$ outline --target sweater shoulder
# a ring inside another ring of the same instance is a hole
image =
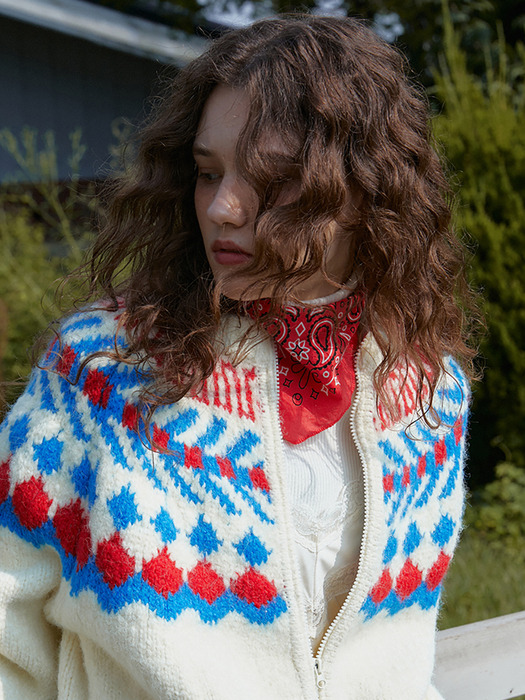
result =
[[[376,393],[373,383],[374,373],[382,358],[381,350],[374,338],[367,336],[360,351],[358,368],[365,385],[364,392],[369,400],[368,410],[375,415],[374,422],[377,430],[404,429],[409,425],[423,420],[422,409],[428,414],[431,407],[433,419],[429,421],[429,425],[433,422],[445,428],[454,426],[457,421],[465,422],[470,404],[471,395],[469,382],[459,362],[451,355],[443,357],[443,370],[437,379],[431,405],[428,385],[423,384],[423,393],[420,398],[420,380],[418,369],[412,364],[400,361],[387,377],[384,386],[384,392],[394,410],[390,410]]]
[[[0,428],[0,461],[6,474],[10,474],[11,482],[59,480],[67,477],[67,469],[62,469],[65,459],[74,462],[84,446],[89,445],[95,425],[105,423],[122,410],[120,404],[137,391],[140,383],[135,367],[120,362],[110,356],[115,347],[125,348],[125,332],[118,323],[123,309],[111,309],[100,305],[71,315],[62,322],[47,350],[31,373],[25,390],[10,410]]]
[[[58,328],[55,338],[51,343],[45,356],[42,360],[43,369],[53,369],[63,376],[70,376],[80,363],[89,358],[96,353],[104,354],[113,352],[117,349],[124,349],[127,345],[125,328],[122,322],[123,306],[115,308],[104,302],[95,306],[87,307],[67,317]]]

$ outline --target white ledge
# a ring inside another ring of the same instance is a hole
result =
[[[503,700],[525,694],[525,611],[520,612],[445,630],[438,632],[437,641],[436,666],[434,676],[434,684],[446,700]]]

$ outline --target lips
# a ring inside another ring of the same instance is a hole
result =
[[[219,265],[235,265],[244,264],[248,262],[252,259],[253,255],[245,250],[235,243],[233,241],[217,239],[213,243],[211,248],[214,258]]]

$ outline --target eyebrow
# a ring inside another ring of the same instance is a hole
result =
[[[297,159],[291,154],[278,151],[270,151],[266,154],[279,165],[299,165]],[[194,156],[210,157],[214,155],[214,151],[203,144],[194,143],[192,150]]]
[[[196,143],[197,144],[194,144],[192,149],[193,155],[197,155],[205,157],[209,157],[213,155],[213,151],[212,151],[204,145]]]

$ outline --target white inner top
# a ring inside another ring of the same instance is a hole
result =
[[[313,649],[316,650],[326,630],[336,615],[352,585],[357,569],[364,518],[363,507],[364,498],[361,462],[351,435],[349,410],[336,424],[297,445],[283,441],[285,473],[295,535],[295,546],[303,584],[307,623]],[[307,302],[304,304],[319,306],[336,301],[348,295],[349,290],[340,290],[328,297]]]
[[[304,590],[308,628],[313,648],[316,649],[324,633],[338,611],[352,585],[357,569],[363,525],[363,489],[360,459],[350,433],[348,411],[338,423],[297,445],[284,441],[285,471],[295,535],[295,544]]]

